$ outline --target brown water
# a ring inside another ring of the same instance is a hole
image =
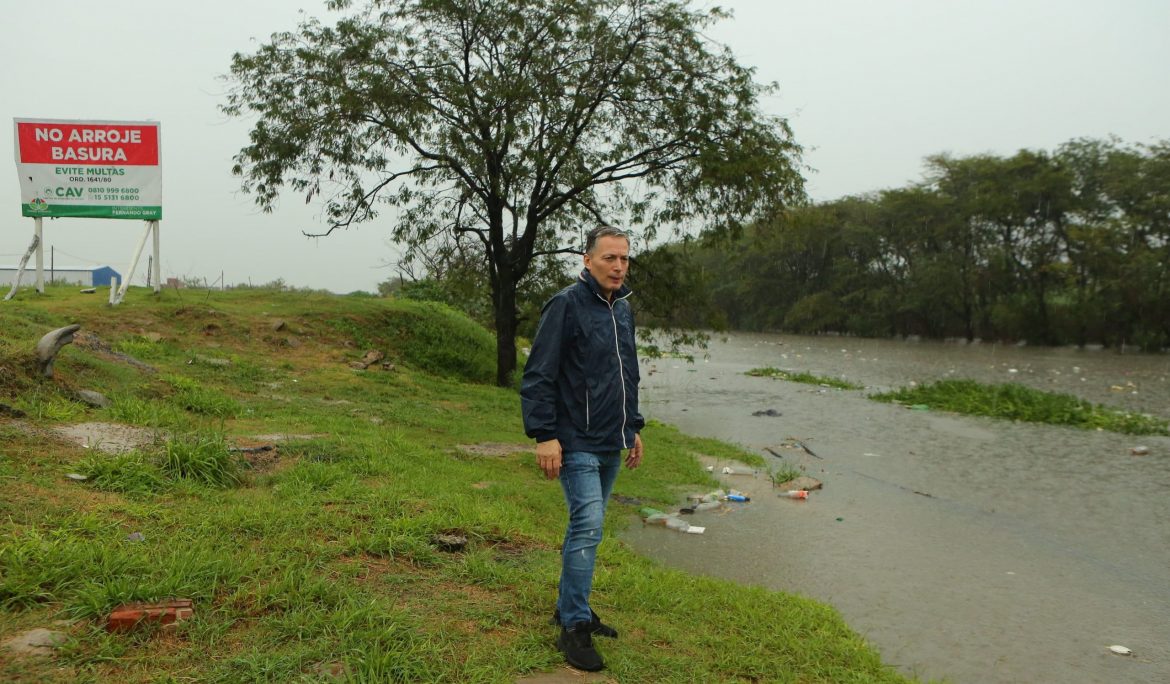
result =
[[[675,567],[810,596],[834,605],[851,625],[879,649],[885,661],[908,675],[960,682],[1170,682],[1170,438],[1132,436],[911,410],[867,400],[867,392],[948,377],[1023,384],[1068,393],[1121,408],[1170,416],[1170,357],[1112,352],[741,334],[713,344],[707,362],[657,361],[643,365],[643,399],[646,416],[676,425],[685,432],[737,442],[763,455],[768,446],[825,483],[806,503],[774,497],[767,476],[721,476],[725,484],[753,493],[753,501],[726,513],[698,513],[692,523],[708,527],[705,535],[686,535],[655,527],[633,526],[623,538],[639,551]],[[871,388],[864,391],[839,391],[744,375],[748,369],[765,365],[846,378]],[[779,446],[789,437],[803,440],[818,457]],[[1133,656],[1112,655],[1109,645],[1132,648]],[[751,412],[774,408],[781,417],[755,417]],[[1148,456],[1130,454],[1137,444],[1150,447]]]

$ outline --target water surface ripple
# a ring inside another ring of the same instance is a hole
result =
[[[643,364],[644,413],[690,433],[736,442],[764,455],[766,446],[826,484],[805,503],[774,497],[766,476],[722,476],[727,484],[753,493],[753,501],[728,513],[696,513],[694,523],[708,527],[705,535],[684,535],[635,525],[623,536],[635,549],[675,567],[810,596],[834,605],[851,625],[879,649],[885,661],[908,675],[960,682],[1170,682],[1170,437],[1139,437],[912,410],[867,400],[868,392],[948,377],[967,377],[986,382],[1017,382],[1164,417],[1170,413],[1170,357],[1097,351],[741,334],[713,343],[707,361],[660,360]],[[744,375],[745,370],[766,365],[846,378],[871,388],[865,391],[839,391]],[[788,438],[802,439],[818,457],[780,446]],[[1131,658],[1110,654],[1113,643],[1133,649]],[[779,417],[752,416],[765,408],[781,412]],[[1149,455],[1134,456],[1131,447],[1148,445]]]

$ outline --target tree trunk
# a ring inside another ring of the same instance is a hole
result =
[[[516,345],[515,338],[517,325],[516,308],[516,284],[510,271],[501,268],[493,280],[493,301],[497,346],[497,386],[508,387],[512,385],[512,375],[516,367]]]

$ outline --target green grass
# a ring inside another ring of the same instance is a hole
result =
[[[873,400],[918,406],[920,405],[935,409],[1021,421],[1065,425],[1085,429],[1099,429],[1134,435],[1169,435],[1168,420],[1147,415],[1117,410],[1083,400],[1071,395],[1041,391],[1016,384],[987,385],[971,380],[942,380],[931,384],[871,395]]]
[[[766,377],[800,383],[847,390],[864,389],[863,386],[841,379],[824,376],[820,376],[805,372],[788,371],[772,367],[762,367],[746,371],[746,375],[757,377]]]
[[[348,682],[503,682],[563,667],[548,620],[555,596],[565,512],[559,485],[542,479],[531,454],[473,457],[457,446],[491,442],[523,444],[517,392],[490,386],[491,336],[448,311],[381,299],[272,291],[130,293],[123,305],[111,309],[66,289],[50,287],[44,298],[23,295],[0,311],[1,390],[37,413],[21,421],[0,419],[0,638],[68,618],[70,641],[49,659],[0,659],[0,680],[20,682],[322,682],[321,670],[342,669]],[[635,507],[615,502],[609,509],[593,595],[595,608],[623,631],[621,640],[603,643],[609,676],[620,682],[903,682],[832,608],[808,599],[669,570],[632,552],[615,534],[635,519]],[[723,443],[689,437],[653,421],[643,432],[648,454],[643,468],[621,473],[615,491],[664,508],[717,485],[694,458],[697,454],[760,465],[759,457]],[[61,350],[54,380],[37,379],[24,359],[30,340],[65,321],[77,321],[113,348],[150,362],[155,372],[74,345]],[[114,421],[164,429],[161,439],[124,454],[105,454],[53,438],[46,426],[73,421]],[[102,620],[117,604],[189,597],[196,615],[173,629],[107,634]],[[354,371],[348,364],[369,348],[381,349],[397,368]],[[93,409],[68,400],[75,389],[98,389],[115,401],[108,409]],[[434,537],[452,531],[469,539],[463,552],[444,552]],[[276,449],[249,456],[230,447],[273,443]],[[229,365],[187,363],[196,356],[231,359]],[[90,476],[84,483],[64,479],[72,471]]]

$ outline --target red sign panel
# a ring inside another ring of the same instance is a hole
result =
[[[159,166],[158,126],[154,125],[50,122],[17,122],[17,129],[19,156],[18,163],[31,164],[58,164],[140,166]]]

